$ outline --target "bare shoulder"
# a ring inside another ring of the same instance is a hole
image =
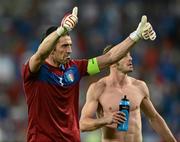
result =
[[[102,93],[104,92],[106,85],[106,83],[105,78],[103,78],[99,80],[98,81],[91,84],[88,90],[88,91],[87,95],[91,95],[91,97],[94,97],[99,98]]]
[[[146,81],[141,80],[131,77],[130,76],[131,82],[132,84],[137,87],[142,91],[145,96],[149,95],[149,90],[146,83],[144,82]]]
[[[131,81],[132,84],[138,87],[145,87],[146,85],[146,83],[142,80],[137,79],[132,77],[129,77]]]
[[[94,88],[94,91],[103,91],[105,89],[106,85],[106,78],[103,78],[99,80],[98,81],[91,84],[90,86],[93,90]]]

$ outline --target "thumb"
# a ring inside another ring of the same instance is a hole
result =
[[[145,25],[147,22],[147,16],[145,15],[143,15],[141,19],[141,25]]]
[[[72,16],[73,15],[77,17],[78,11],[78,7],[74,7],[72,12]]]

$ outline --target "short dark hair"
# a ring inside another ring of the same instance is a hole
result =
[[[106,46],[103,51],[103,54],[105,54],[115,46],[116,45],[110,44]]]
[[[57,30],[58,27],[56,26],[52,26],[48,28],[43,35],[41,42],[49,35],[53,32]],[[68,34],[70,33],[66,32],[61,36],[70,35]]]

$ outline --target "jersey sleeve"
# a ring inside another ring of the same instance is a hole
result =
[[[84,76],[89,75],[87,71],[88,61],[87,59],[83,59],[81,60],[75,60],[77,66],[81,77]]]
[[[22,70],[22,75],[24,82],[25,82],[36,77],[37,75],[37,73],[32,73],[30,70],[29,65],[29,61],[28,61],[23,65]]]

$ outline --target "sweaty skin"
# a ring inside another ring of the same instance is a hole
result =
[[[113,84],[113,82],[109,81],[108,77],[107,77],[92,85],[93,89],[101,89],[97,92],[102,92],[102,94],[95,93],[93,97],[97,98],[98,104],[97,115],[99,118],[108,116],[110,114],[119,110],[119,106],[118,105],[121,99],[126,95],[130,102],[129,124],[129,127],[128,132],[121,132],[116,130],[117,126],[117,124],[105,125],[107,126],[102,127],[102,142],[142,142],[141,125],[140,105],[142,101],[146,96],[140,89],[142,87],[143,89],[143,83],[133,78],[129,77],[128,78],[127,84],[122,87],[118,85]]]
[[[134,78],[126,74],[133,71],[132,58],[129,53],[117,63],[111,66],[109,75],[99,80],[98,82],[91,84],[87,92],[86,101],[81,113],[80,123],[80,127],[81,131],[91,131],[96,129],[101,128],[102,132],[102,142],[142,142],[142,132],[141,115],[141,111],[143,111],[148,119],[153,129],[167,142],[176,142],[175,138],[168,127],[164,120],[159,114],[154,107],[150,99],[149,95],[149,91],[147,86],[145,82]],[[116,129],[118,124],[125,121],[125,117],[123,113],[119,111],[119,104],[120,100],[124,97],[125,94],[130,101],[129,124],[129,128],[127,132],[121,132]],[[95,112],[97,115],[96,119],[94,116]]]
[[[140,142],[142,141],[141,124],[140,105],[142,101],[146,96],[140,89],[142,87],[143,89],[143,84],[142,82],[130,77],[128,77],[128,79],[127,84],[122,87],[122,88],[119,86],[112,83],[108,81],[108,78],[106,78],[96,84],[95,86],[101,86],[101,82],[103,87],[102,88],[103,92],[99,97],[98,104],[98,108],[97,113],[99,117],[109,115],[109,113],[117,112],[119,110],[119,106],[118,105],[121,99],[126,95],[130,102],[129,124],[129,128],[127,132],[121,132],[116,130],[117,126],[117,124],[105,125],[107,126],[102,127],[102,142]]]

